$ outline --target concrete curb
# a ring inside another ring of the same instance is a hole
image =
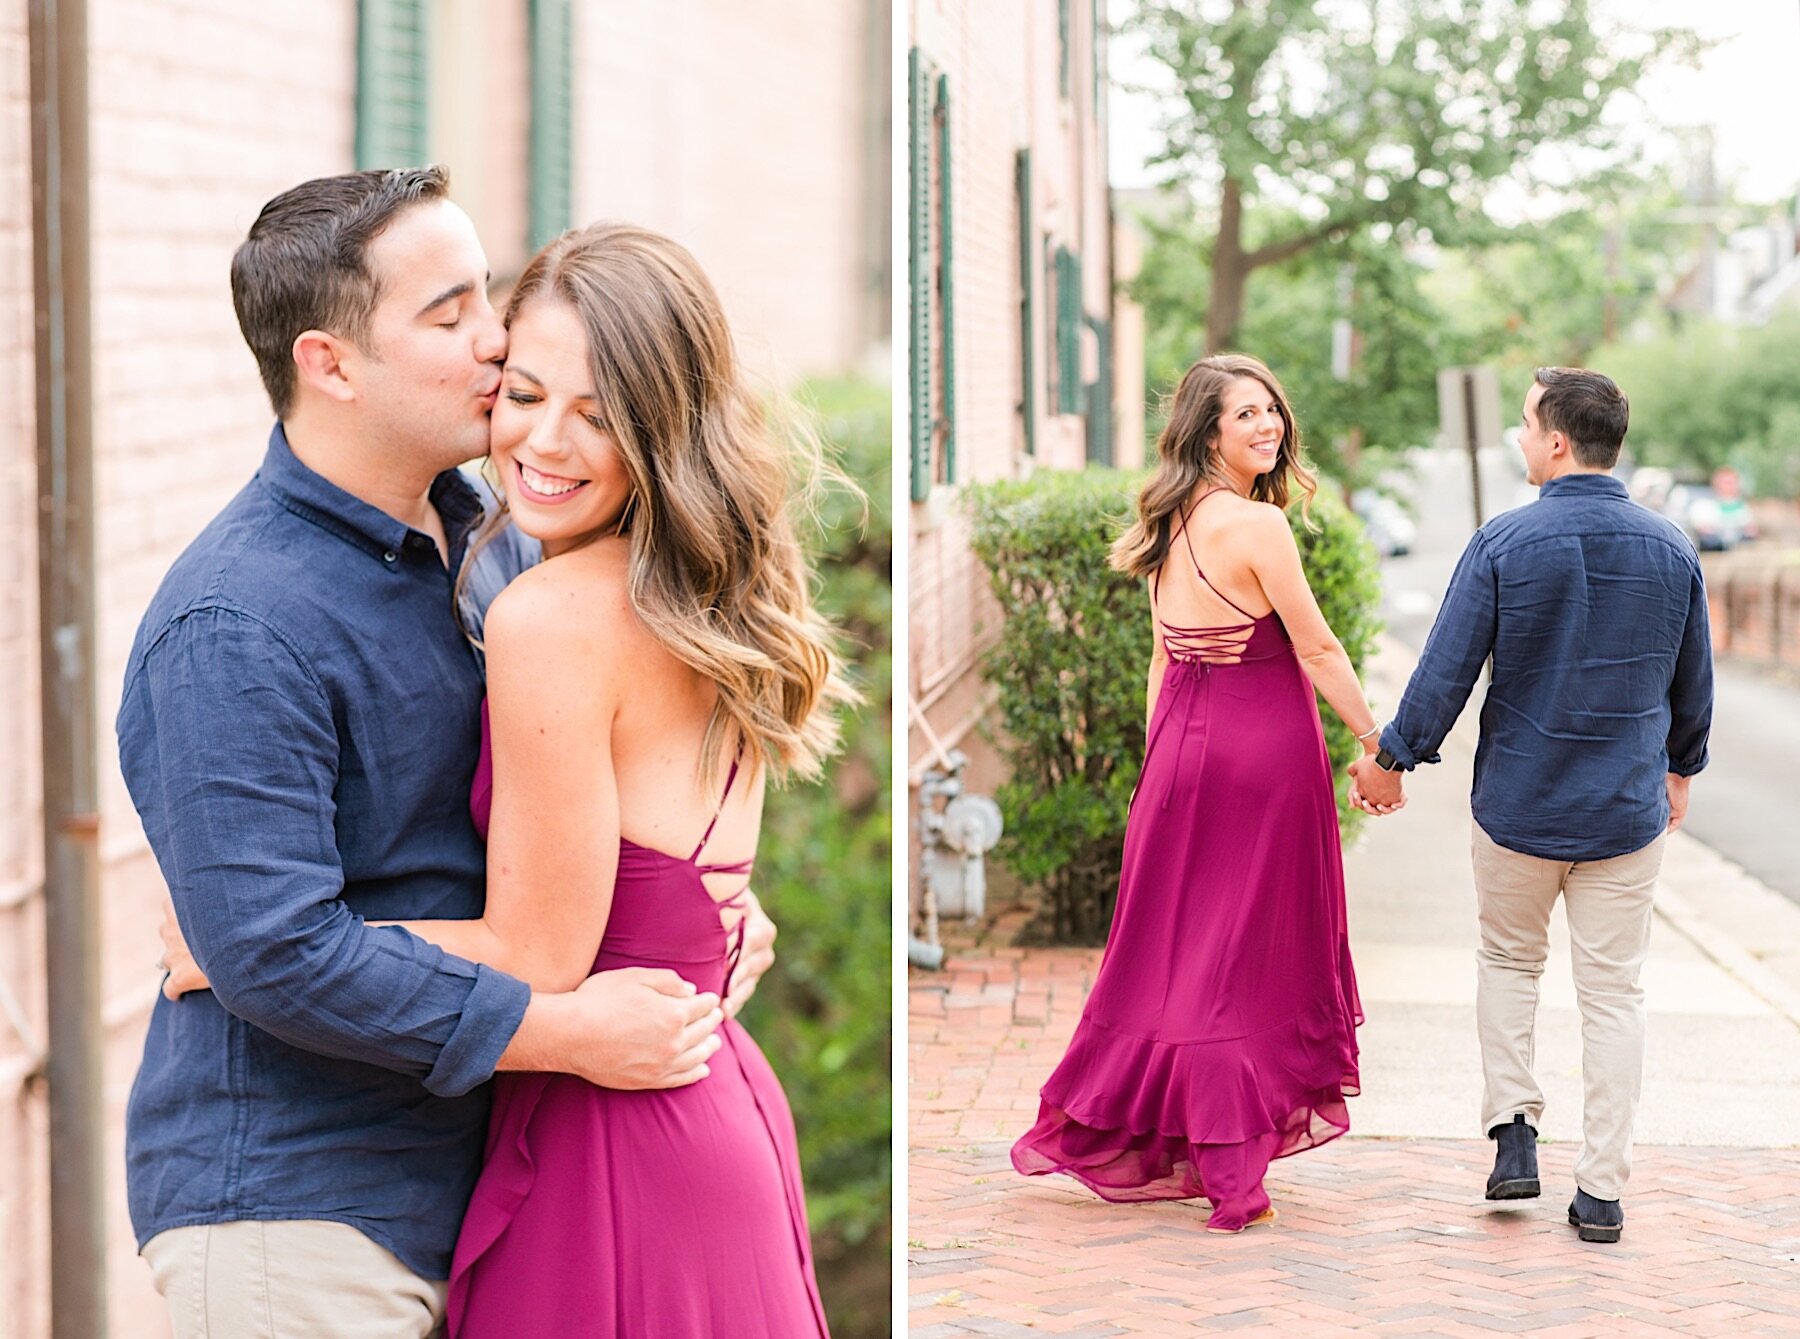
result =
[[[1672,857],[1684,857],[1692,863],[1707,862],[1723,866],[1725,872],[1767,895],[1768,900],[1787,910],[1795,921],[1800,923],[1800,910],[1721,855],[1680,831],[1671,835],[1664,876],[1659,881],[1654,900],[1654,912],[1700,952],[1800,1030],[1800,992],[1792,988],[1737,940],[1696,909],[1685,893],[1670,886],[1668,870]],[[1689,883],[1686,876],[1672,882]]]

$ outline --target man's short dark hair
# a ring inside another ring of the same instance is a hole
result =
[[[292,346],[299,333],[317,328],[366,348],[370,319],[380,297],[379,281],[365,263],[366,248],[404,209],[419,203],[448,197],[448,173],[441,167],[371,170],[309,180],[268,201],[232,259],[231,288],[241,331],[253,353],[277,418],[288,416],[297,386]]]
[[[1543,388],[1536,410],[1539,422],[1546,431],[1560,431],[1570,440],[1576,461],[1585,468],[1610,469],[1616,465],[1628,427],[1629,407],[1627,398],[1609,377],[1586,369],[1544,367],[1536,370],[1535,382]]]

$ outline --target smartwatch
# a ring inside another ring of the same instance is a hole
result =
[[[1386,747],[1382,747],[1374,757],[1375,766],[1389,773],[1402,770],[1396,758]]]

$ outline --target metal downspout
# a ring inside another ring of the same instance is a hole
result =
[[[43,781],[51,1224],[51,1314],[53,1339],[103,1339],[106,1326],[98,864],[97,727],[95,637],[87,9],[85,0],[29,0],[38,552]]]

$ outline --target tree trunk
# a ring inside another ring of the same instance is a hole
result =
[[[1228,175],[1224,181],[1221,195],[1219,227],[1212,256],[1210,293],[1206,329],[1206,354],[1211,355],[1228,350],[1242,321],[1247,282],[1250,266],[1242,243],[1242,195],[1239,181]]]

